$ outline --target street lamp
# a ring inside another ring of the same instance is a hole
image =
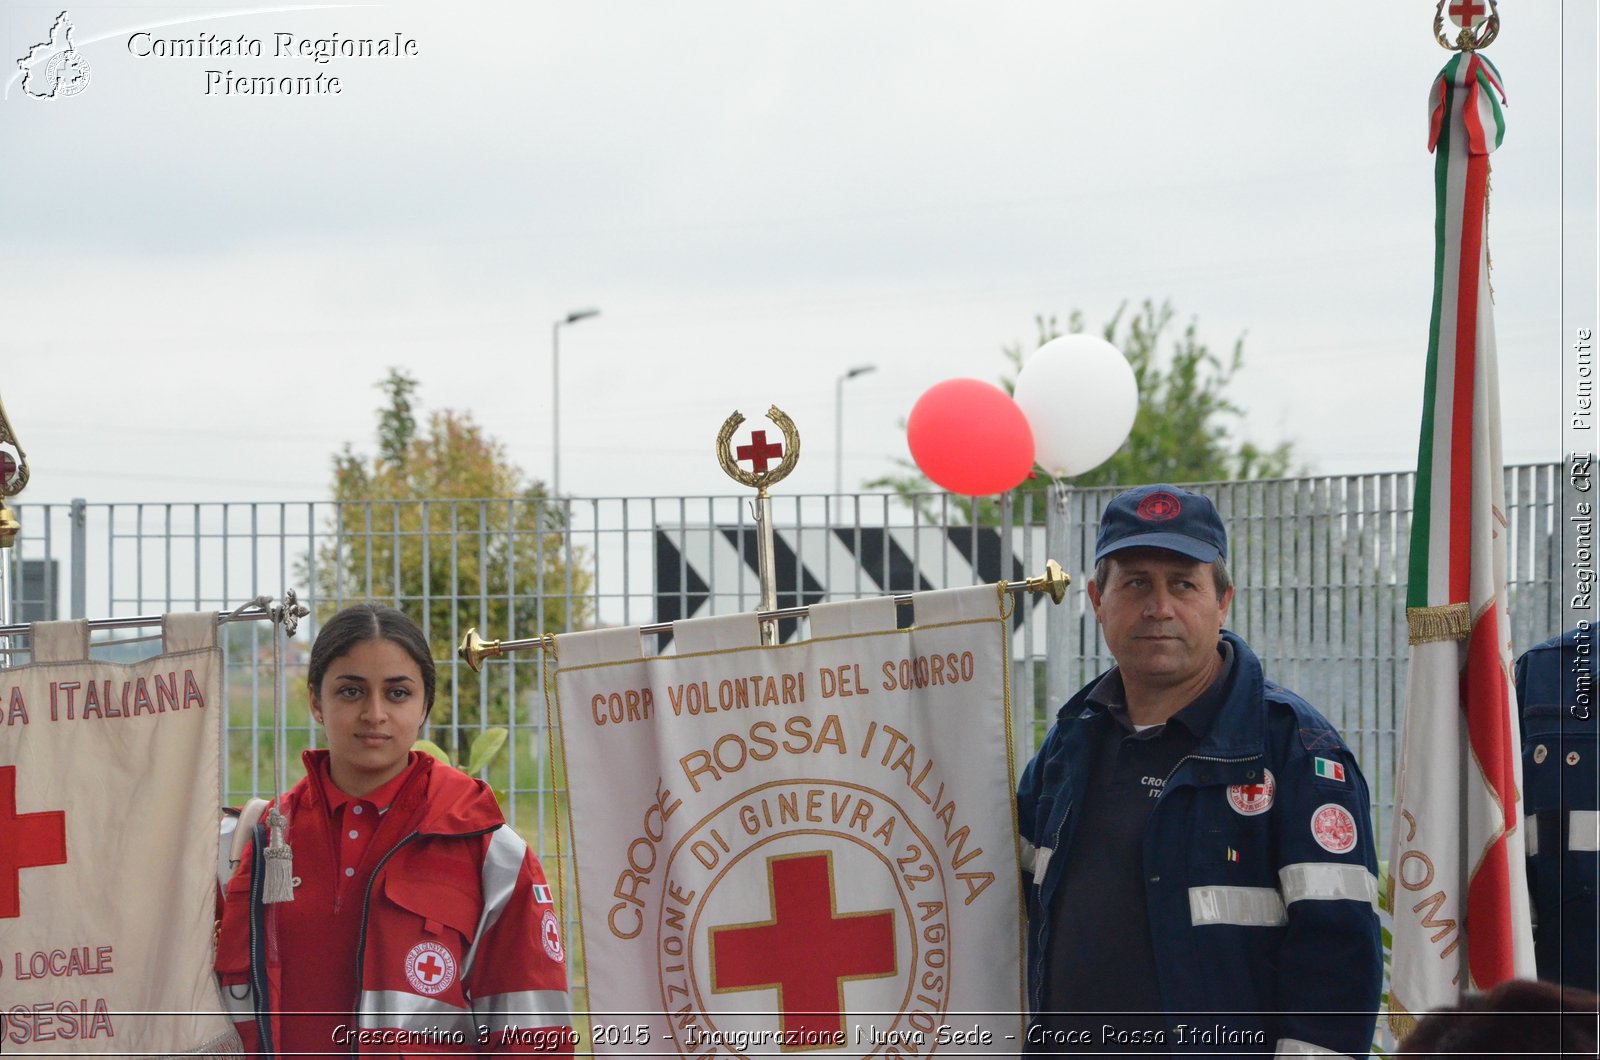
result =
[[[835,416],[836,440],[835,494],[842,493],[842,454],[843,446],[842,407],[843,385],[848,380],[876,370],[876,365],[856,365],[836,378],[836,412]]]
[[[559,359],[559,328],[568,325],[599,315],[598,308],[584,308],[568,313],[564,318],[556,320],[552,327],[552,418],[553,440],[553,468],[550,497],[554,499],[560,497],[560,449],[561,441],[560,418]]]

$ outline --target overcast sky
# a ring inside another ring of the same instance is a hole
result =
[[[899,422],[926,388],[951,376],[997,377],[1005,343],[1033,340],[1035,313],[1107,318],[1122,301],[1168,297],[1218,350],[1244,332],[1246,365],[1235,386],[1255,442],[1294,441],[1299,462],[1318,472],[1396,471],[1414,467],[1432,272],[1432,160],[1426,149],[1429,86],[1448,57],[1431,39],[1432,3],[1362,0],[1344,4],[1025,2],[525,2],[268,7],[101,2],[68,8],[92,79],[80,94],[46,103],[27,98],[11,61],[47,36],[60,7],[8,0],[0,10],[6,99],[0,105],[0,393],[34,470],[24,501],[314,500],[328,494],[331,456],[345,441],[371,452],[378,380],[394,365],[416,375],[423,406],[468,409],[533,476],[551,475],[551,321],[582,306],[602,313],[562,332],[562,489],[582,497],[731,492],[711,453],[718,425],[735,408],[754,418],[775,402],[799,424],[805,453],[785,492],[832,488],[835,378],[852,365],[877,366],[845,387],[845,486],[881,473],[907,451]],[[1501,38],[1489,51],[1509,92],[1506,143],[1493,157],[1490,234],[1508,464],[1559,459],[1571,328],[1595,323],[1595,20],[1593,0],[1504,2]],[[273,55],[279,35],[414,38],[415,57],[312,60]],[[222,95],[208,69],[245,77],[338,76],[341,93],[290,97]],[[133,52],[202,34],[261,39],[261,57],[166,58]]]

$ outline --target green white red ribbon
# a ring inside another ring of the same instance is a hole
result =
[[[1435,278],[1411,541],[1408,616],[1412,642],[1402,754],[1389,870],[1394,943],[1390,1022],[1400,1031],[1414,1014],[1454,1004],[1467,989],[1481,990],[1534,971],[1520,814],[1520,744],[1509,674],[1511,655],[1506,617],[1506,548],[1497,369],[1485,228],[1490,155],[1504,139],[1503,86],[1495,66],[1474,51],[1453,56],[1432,86],[1429,147],[1435,154],[1436,231]]]

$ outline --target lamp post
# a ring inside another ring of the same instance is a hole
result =
[[[559,329],[564,325],[570,325],[600,315],[598,308],[585,308],[570,312],[565,317],[554,322],[552,326],[552,419],[553,441],[553,467],[550,497],[554,500],[560,496],[560,448],[561,444],[559,370]]]
[[[842,456],[843,444],[842,411],[843,384],[848,380],[876,370],[876,365],[856,365],[836,378],[836,405],[835,424],[836,428],[835,493],[842,493]]]

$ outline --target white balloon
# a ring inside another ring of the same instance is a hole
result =
[[[1021,409],[1034,435],[1037,463],[1054,477],[1061,478],[1085,473],[1109,459],[1127,439],[1137,412],[1139,397],[1133,371],[1123,354],[1112,344],[1095,336],[1075,334],[1056,338],[1038,348],[1026,361],[1016,380],[1014,400]]]

